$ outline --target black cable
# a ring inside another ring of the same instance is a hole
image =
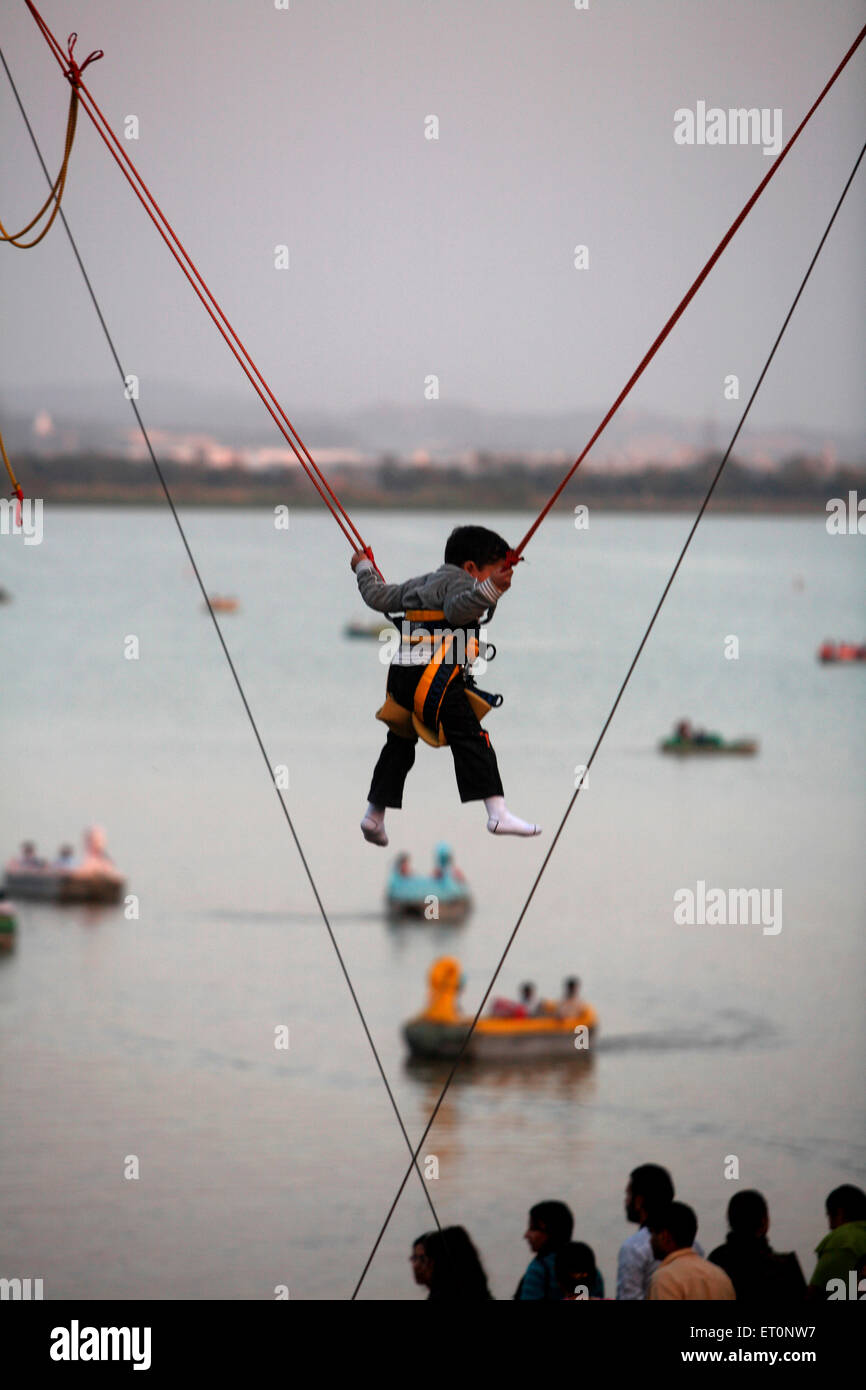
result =
[[[807,269],[767,359],[720,463],[621,685],[586,765],[584,773],[567,806],[556,833],[538,872],[515,925],[509,936],[494,973],[463,1041],[413,1156],[415,1161],[430,1131],[495,983],[589,771],[691,542],[764,379],[844,200],[866,150],[864,144]],[[410,1165],[393,1200],[352,1295],[355,1300],[390,1221],[412,1169]]]
[[[164,476],[154,451],[136,401],[130,396],[130,404],[203,597],[257,743],[268,770],[269,779],[274,789],[326,928],[405,1142],[413,1158],[409,1171],[416,1170],[437,1228],[441,1227],[430,1193],[429,1187],[423,1176],[370,1030],[287,807],[274,778],[272,767],[235,666],[226,644]],[[121,379],[125,386],[127,379],[116,348],[63,209],[58,206],[58,214],[65,230]],[[0,58],[45,177],[52,187],[52,181],[4,54],[0,47]]]

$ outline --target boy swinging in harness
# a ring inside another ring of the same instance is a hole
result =
[[[383,823],[387,807],[400,808],[406,776],[413,765],[418,737],[436,747],[447,743],[452,753],[461,803],[483,799],[488,816],[487,829],[497,835],[535,836],[541,829],[513,815],[506,806],[495,753],[479,719],[502,699],[478,690],[468,669],[479,655],[479,624],[493,615],[497,602],[511,585],[513,561],[507,542],[496,533],[479,526],[456,527],[446,543],[444,562],[437,570],[398,584],[385,584],[363,551],[354,553],[351,562],[363,600],[378,613],[403,613],[401,642],[389,668],[386,701],[376,716],[390,726],[386,741],[374,771],[361,828],[367,841],[382,846],[389,844]]]

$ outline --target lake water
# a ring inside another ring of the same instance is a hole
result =
[[[3,658],[3,858],[27,835],[47,854],[97,821],[140,904],[138,921],[115,909],[20,906],[18,948],[0,963],[2,1275],[43,1278],[46,1298],[269,1299],[282,1283],[294,1298],[348,1298],[407,1165],[407,1152],[298,855],[169,513],[160,509],[47,509],[42,545],[0,536],[0,581],[15,597],[0,610]],[[529,1204],[551,1196],[568,1200],[612,1290],[627,1172],[641,1161],[664,1163],[698,1216],[705,1249],[724,1239],[731,1155],[744,1185],[768,1196],[775,1248],[796,1250],[808,1278],[830,1188],[866,1179],[862,1102],[863,1004],[864,668],[820,667],[815,649],[826,636],[863,641],[864,539],[827,534],[822,513],[811,519],[715,518],[704,520],[495,986],[504,995],[529,978],[548,996],[573,972],[600,1014],[600,1038],[588,1062],[461,1069],[423,1150],[440,1162],[428,1189],[443,1224],[465,1224],[479,1247],[497,1297],[509,1298],[529,1257],[522,1239]],[[496,840],[485,832],[483,811],[458,803],[449,753],[421,748],[385,852],[366,845],[357,826],[383,729],[372,720],[385,684],[376,644],[342,639],[343,622],[363,615],[343,539],[327,514],[294,510],[288,531],[276,531],[270,512],[190,510],[182,515],[208,590],[239,595],[240,612],[219,619],[271,762],[289,767],[288,807],[411,1137],[420,1135],[444,1078],[440,1068],[408,1068],[399,1025],[424,1003],[426,969],[440,953],[460,957],[468,1008],[480,1000],[688,528],[687,516],[592,515],[588,531],[555,516],[537,534],[489,631],[499,653],[482,684],[506,696],[487,720],[513,810],[544,825],[540,840]],[[467,925],[388,926],[381,909],[387,866],[401,848],[423,866],[441,838],[451,841],[478,904]],[[437,566],[452,514],[357,515],[386,576],[400,578]],[[782,890],[782,929],[675,923],[674,892],[697,885]],[[417,1299],[407,1263],[411,1239],[434,1223],[413,1175],[362,1289],[362,1298]],[[761,742],[755,759],[681,760],[659,757],[655,745],[680,716]],[[515,541],[528,518],[483,518]],[[139,660],[123,657],[128,636],[139,638]],[[278,1026],[289,1027],[289,1050],[274,1047]],[[129,1155],[138,1157],[138,1180],[123,1176]],[[739,659],[725,658],[728,637],[739,639]]]

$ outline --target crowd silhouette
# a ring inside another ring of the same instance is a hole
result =
[[[816,1262],[807,1284],[795,1252],[777,1253],[769,1243],[770,1216],[767,1202],[758,1190],[738,1190],[727,1205],[727,1240],[706,1256],[696,1239],[698,1222],[693,1208],[675,1199],[673,1179],[665,1168],[649,1162],[631,1171],[625,1190],[625,1215],[638,1229],[621,1243],[617,1261],[615,1297],[618,1301],[713,1300],[792,1305],[866,1297],[866,1192],[848,1183],[832,1190],[824,1201],[828,1232],[815,1246]],[[573,1240],[575,1221],[571,1209],[562,1200],[545,1200],[531,1206],[524,1237],[533,1255],[512,1296],[519,1301],[605,1301],[605,1282],[589,1244]],[[493,1298],[481,1256],[463,1226],[452,1226],[420,1235],[413,1243],[410,1259],[416,1283],[428,1289],[428,1299],[443,1301],[489,1301]]]

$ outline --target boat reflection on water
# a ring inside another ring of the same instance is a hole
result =
[[[528,1139],[537,1124],[545,1135],[555,1134],[573,1144],[586,1132],[585,1104],[594,1100],[596,1092],[595,1058],[590,1051],[574,1052],[571,1060],[555,1059],[509,1063],[476,1061],[460,1063],[417,1157],[421,1172],[432,1178],[428,1165],[434,1157],[439,1173],[462,1174],[465,1182],[482,1155],[498,1155],[503,1133]],[[411,1087],[412,1103],[418,1110],[417,1137],[421,1135],[440,1098],[454,1064],[449,1061],[408,1057],[404,1063],[404,1077]],[[457,1165],[471,1157],[472,1163],[468,1169]],[[491,1123],[478,1122],[486,1113]]]
[[[595,1093],[595,1055],[591,1048],[581,1051],[574,1050],[573,1056],[566,1061],[562,1058],[532,1058],[520,1062],[476,1059],[467,1062],[464,1055],[449,1086],[448,1097],[457,1096],[463,1088],[480,1086],[489,1091],[511,1091],[515,1096],[556,1098],[573,1100],[583,1091],[588,1097]],[[454,1066],[454,1060],[423,1058],[409,1055],[404,1062],[405,1074],[427,1090],[430,1114]],[[449,1102],[447,1097],[437,1117],[437,1125],[441,1121]]]

